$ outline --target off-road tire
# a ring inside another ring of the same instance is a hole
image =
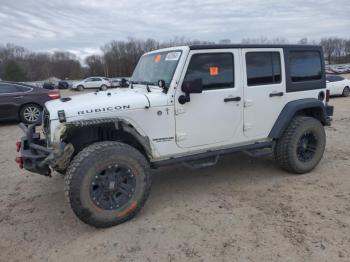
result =
[[[342,95],[344,97],[348,97],[350,94],[350,88],[346,86],[343,90]]]
[[[299,174],[303,174],[308,172],[312,170],[318,164],[322,157],[324,152],[326,141],[325,131],[323,126],[320,121],[314,118],[310,117],[300,116],[295,116],[292,120],[288,127],[286,129],[281,137],[277,141],[274,150],[274,155],[281,168],[291,173]],[[298,143],[300,143],[300,139],[307,134],[311,134],[316,138],[317,143],[315,147],[314,155],[307,161],[301,161],[297,153]]]
[[[84,222],[95,227],[102,228],[113,226],[124,222],[131,219],[138,213],[145,203],[149,195],[151,186],[151,175],[148,162],[142,154],[134,148],[126,144],[118,142],[107,141],[95,143],[87,147],[75,156],[68,168],[65,178],[65,193],[69,203],[75,214]],[[135,181],[135,188],[132,196],[125,205],[115,210],[107,210],[98,206],[92,201],[90,184],[100,169],[113,164],[118,164],[127,166],[134,176]]]
[[[106,91],[108,89],[107,85],[102,85],[100,88],[101,91]]]
[[[83,91],[84,90],[84,86],[82,85],[78,85],[77,88],[78,91]]]

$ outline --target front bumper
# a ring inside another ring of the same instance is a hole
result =
[[[40,134],[35,131],[37,124],[34,124],[27,127],[21,122],[20,127],[24,131],[25,135],[21,139],[21,141],[17,147],[17,151],[20,151],[20,156],[16,158],[16,162],[20,165],[20,167],[25,169],[31,172],[36,173],[47,176],[50,176],[51,170],[48,163],[50,155],[53,153],[53,149],[47,148],[45,140],[40,138]]]
[[[47,147],[46,139],[40,139],[40,133],[36,133],[36,126],[39,124],[34,124],[27,127],[21,122],[20,127],[24,132],[26,134],[21,138],[21,142],[17,144],[17,151],[20,152],[20,156],[16,158],[16,162],[18,163],[20,167],[25,169],[31,172],[47,176],[51,176],[51,168],[58,170],[64,170],[68,165],[72,156],[74,151],[74,148],[71,143],[67,144],[62,142],[54,147]]]

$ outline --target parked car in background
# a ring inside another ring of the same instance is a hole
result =
[[[60,98],[60,94],[58,90],[50,90],[43,88],[18,83],[14,82],[0,82],[0,120],[19,120],[24,123],[29,124],[36,122],[39,118],[41,112],[44,107],[45,102],[51,100]]]
[[[52,82],[44,82],[42,87],[45,89],[54,90],[56,87],[54,83]]]
[[[111,86],[112,88],[116,88],[121,86],[121,79],[112,79],[111,82]]]
[[[59,90],[60,89],[68,89],[69,87],[69,83],[67,81],[63,80],[59,81],[57,86]]]
[[[338,75],[327,75],[326,78],[326,82],[327,88],[330,92],[330,95],[341,95],[345,97],[349,96],[350,94],[350,80]]]
[[[105,77],[90,77],[75,83],[73,83],[72,88],[74,90],[82,91],[85,89],[94,88],[96,89],[97,88],[101,90],[106,90],[111,87],[111,83],[109,79]]]

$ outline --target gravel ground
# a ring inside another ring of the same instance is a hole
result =
[[[18,169],[14,162],[15,150],[15,141],[22,135],[15,123],[0,123],[0,162],[1,166],[0,201],[0,261],[183,261],[350,261],[350,123],[350,98],[335,98],[330,101],[335,107],[334,124],[326,129],[328,142],[324,157],[316,169],[307,175],[297,176],[283,172],[275,164],[272,157],[254,158],[239,154],[223,158],[216,166],[194,171],[179,166],[158,170],[154,174],[152,192],[145,206],[134,220],[109,229],[98,230],[84,224],[77,219],[67,204],[63,191],[63,177],[57,174],[50,178],[43,177]]]

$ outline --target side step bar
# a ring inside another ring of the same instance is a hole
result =
[[[174,157],[164,160],[156,161],[152,163],[152,167],[156,167],[154,168],[165,166],[177,164],[181,163],[192,168],[196,168],[196,164],[192,164],[188,162],[199,160],[205,160],[203,159],[214,157],[214,161],[210,161],[205,164],[203,162],[198,166],[209,166],[217,163],[220,156],[226,155],[238,152],[245,151],[250,151],[258,149],[267,148],[272,148],[273,143],[269,141],[270,142],[260,142],[248,145],[216,150],[211,151],[211,150],[205,152],[192,155],[174,158]]]

